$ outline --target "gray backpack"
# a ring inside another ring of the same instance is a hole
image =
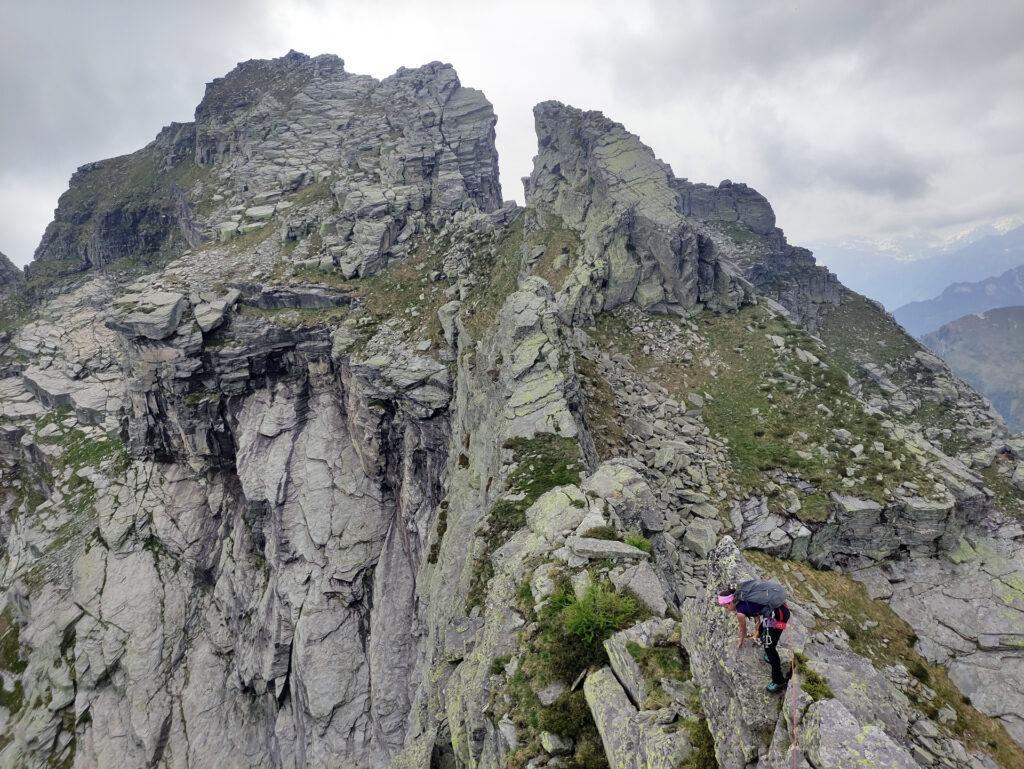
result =
[[[766,580],[750,580],[740,583],[736,591],[737,600],[755,603],[766,607],[765,615],[769,615],[773,609],[781,607],[786,601],[788,596],[785,588],[778,583]]]

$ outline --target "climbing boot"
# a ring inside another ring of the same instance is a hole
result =
[[[785,685],[776,684],[775,682],[772,682],[767,685],[766,690],[770,693],[778,693],[784,691],[786,687]]]

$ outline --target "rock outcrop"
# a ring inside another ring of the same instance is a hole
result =
[[[282,215],[294,202],[281,199],[304,188],[332,196],[336,202],[330,221],[319,221],[318,232],[328,247],[322,260],[338,265],[347,276],[374,274],[418,232],[433,213],[452,214],[468,202],[487,212],[501,207],[493,110],[481,92],[462,87],[452,67],[436,62],[414,70],[402,70],[382,81],[346,73],[343,61],[335,56],[310,57],[293,52],[278,60],[246,62],[209,85],[192,123],[168,126],[149,146],[135,154],[85,166],[76,172],[38,249],[32,269],[84,269],[126,259],[155,258],[172,252],[177,244],[194,247],[214,237],[224,239],[249,232]],[[227,198],[238,201],[219,217],[205,213]]]
[[[731,265],[718,257],[711,242],[684,219],[685,204],[674,188],[675,179],[668,165],[662,162],[635,136],[597,112],[585,112],[554,102],[544,102],[534,109],[540,150],[526,186],[527,205],[559,217],[568,226],[579,232],[584,245],[583,259],[594,267],[588,311],[610,310],[632,300],[644,309],[689,311],[701,306],[717,309],[737,308],[749,291]]]
[[[21,281],[22,277],[21,271],[0,251],[0,292],[7,291]]]
[[[171,126],[140,152],[78,170],[28,272],[32,283],[0,330],[0,767],[487,769],[628,766],[647,769],[887,766],[991,769],[1024,761],[1020,716],[1024,448],[983,400],[875,306],[843,288],[804,251],[787,244],[766,199],[743,184],[700,185],[679,178],[631,133],[601,115],[550,102],[536,108],[539,148],[524,208],[500,202],[492,109],[481,93],[461,85],[451,66],[434,63],[378,80],[348,73],[337,57],[246,62],[209,86],[193,123]],[[735,624],[711,599],[721,584],[764,574],[786,583],[795,615],[782,646],[795,678],[782,698],[764,691],[767,671],[754,648],[735,649]]]

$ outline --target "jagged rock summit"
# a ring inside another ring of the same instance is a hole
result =
[[[21,271],[10,260],[7,256],[0,252],[0,291],[11,287],[21,279]]]
[[[638,138],[602,115],[547,101],[536,108],[538,149],[524,207],[501,202],[491,104],[438,62],[379,80],[346,72],[340,58],[296,54],[244,64],[210,84],[193,123],[168,126],[143,150],[76,171],[26,275],[5,294],[0,354],[0,767],[310,769],[666,768],[1024,767],[1024,526],[1024,445],[980,397],[874,304],[845,289],[803,249],[788,244],[766,199],[742,183],[705,185],[678,178]],[[785,582],[795,614],[782,653],[796,675],[783,697],[769,696],[759,651],[735,648],[735,623],[710,600],[720,585],[756,574]]]
[[[167,126],[149,146],[132,155],[79,168],[36,252],[37,265],[68,270],[102,266],[117,260],[171,252],[179,245],[196,247],[215,238],[224,240],[260,227],[291,204],[283,196],[318,185],[338,202],[333,222],[320,222],[330,257],[344,264],[347,275],[369,275],[383,267],[382,254],[400,247],[433,212],[453,212],[469,201],[486,212],[501,207],[493,110],[481,92],[462,87],[452,66],[435,62],[413,70],[403,69],[382,81],[345,72],[343,60],[334,56],[310,57],[293,52],[278,60],[244,62],[226,76],[210,83],[192,123]],[[235,206],[217,205],[229,197]]]

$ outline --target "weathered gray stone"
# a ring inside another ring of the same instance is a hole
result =
[[[748,290],[744,281],[714,255],[712,244],[686,223],[671,171],[639,139],[597,112],[585,112],[554,102],[544,102],[534,109],[540,149],[527,185],[527,202],[538,209],[556,214],[582,235],[588,257],[600,265],[604,285],[599,298],[593,297],[595,304],[609,310],[632,299],[645,307],[680,306],[687,309],[702,303],[717,307],[735,307],[744,301]],[[586,202],[569,193],[586,179],[592,180],[591,193]],[[709,269],[697,270],[702,259]]]
[[[706,557],[714,548],[717,541],[717,531],[712,522],[703,518],[697,518],[690,522],[682,539],[682,544],[700,557]]]
[[[561,486],[551,490],[540,497],[526,512],[527,523],[533,531],[553,542],[577,528],[585,516],[587,508],[586,499],[576,486]]]
[[[538,622],[523,601],[528,584],[538,613],[566,578],[578,600],[604,581],[637,594],[657,615],[682,599],[682,636],[693,679],[662,682],[656,698],[624,643],[673,644],[676,622],[657,618],[619,632],[606,644],[611,669],[548,685],[536,694],[547,707],[581,683],[612,766],[676,769],[689,752],[689,720],[706,714],[722,767],[776,769],[887,757],[890,743],[940,765],[992,769],[928,719],[910,723],[898,667],[879,673],[835,632],[811,631],[811,614],[836,608],[836,598],[812,589],[782,638],[784,662],[796,648],[831,687],[842,712],[789,687],[785,709],[764,691],[768,671],[754,647],[736,650],[735,621],[712,600],[717,586],[755,575],[722,534],[728,509],[739,545],[837,568],[848,567],[915,627],[922,655],[946,665],[965,695],[1021,740],[1020,524],[1008,514],[1006,485],[987,498],[980,469],[1013,483],[1024,450],[966,385],[910,353],[843,373],[856,401],[819,403],[816,413],[842,447],[795,432],[805,462],[834,451],[852,470],[825,522],[800,522],[801,498],[819,491],[818,481],[766,470],[758,496],[739,501],[731,447],[703,419],[718,402],[716,379],[729,376],[713,327],[681,316],[760,304],[744,333],[765,345],[757,312],[820,328],[840,288],[808,253],[787,245],[767,201],[743,184],[699,185],[678,179],[633,136],[601,116],[551,104],[537,108],[541,145],[529,190],[530,211],[500,203],[491,106],[442,63],[399,72],[383,81],[347,73],[339,58],[292,55],[248,63],[210,85],[193,123],[171,126],[139,153],[79,169],[29,272],[39,296],[0,331],[0,622],[25,662],[0,671],[6,693],[21,685],[22,709],[0,713],[0,766],[106,766],[420,769],[460,766],[496,769],[527,742],[552,751],[530,762],[553,767],[570,763],[567,741],[501,717],[520,672],[532,676]],[[843,372],[828,332],[819,342],[796,335],[775,338],[766,381],[816,397],[809,366]],[[584,535],[597,526],[647,536],[653,553]],[[883,476],[886,504],[859,501],[868,458]],[[530,468],[519,449],[553,445],[566,468]],[[129,286],[101,267],[128,257],[150,264]],[[869,437],[838,417],[851,407],[880,416]],[[927,425],[925,403],[942,403],[957,430]],[[158,169],[150,198],[117,185]],[[790,725],[809,736],[805,755],[788,755]],[[910,454],[920,473],[905,478],[889,471]],[[862,741],[849,746],[820,730],[822,723]],[[558,488],[541,487],[545,469],[558,469]],[[940,451],[948,440],[964,447],[958,458]],[[684,368],[696,365],[708,374],[698,385]],[[604,422],[613,406],[622,434]],[[631,338],[618,350],[620,321]]]
[[[568,547],[574,554],[588,559],[641,560],[648,557],[644,551],[623,542],[573,536],[568,539],[566,543]]]
[[[676,769],[692,750],[688,737],[684,731],[667,732],[656,724],[646,724],[639,720],[637,711],[608,667],[589,673],[584,684],[584,692],[602,740],[610,765],[627,769]]]
[[[617,573],[612,573],[611,580],[618,590],[627,589],[633,592],[654,614],[663,617],[668,607],[665,597],[665,590],[655,570],[648,561],[642,561],[636,565],[627,567],[624,571]]]
[[[804,717],[805,728],[802,739],[805,753],[813,766],[841,769],[855,769],[866,766],[892,767],[892,769],[921,769],[919,765],[906,750],[897,744],[876,726],[860,724],[838,700],[828,699],[813,703]]]
[[[566,755],[572,752],[574,745],[574,741],[570,738],[562,737],[553,733],[544,731],[540,736],[542,748],[549,754],[554,755]]]
[[[161,340],[165,339],[175,332],[187,305],[186,297],[178,293],[162,291],[125,294],[114,303],[113,312],[107,322],[109,327],[125,335]]]

